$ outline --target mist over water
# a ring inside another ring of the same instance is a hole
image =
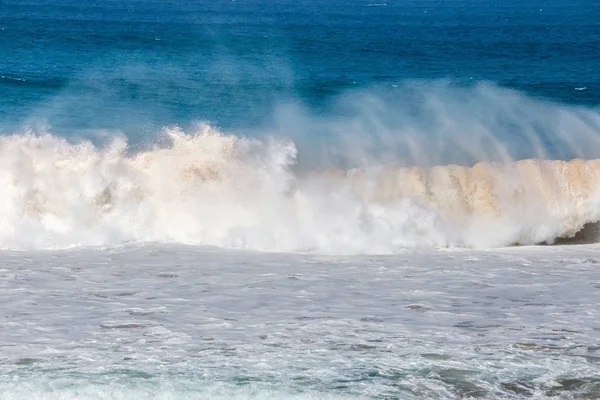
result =
[[[314,114],[296,104],[281,105],[276,111],[269,127],[250,127],[243,133],[223,131],[202,122],[186,130],[175,126],[163,128],[142,146],[129,147],[127,137],[110,132],[99,141],[67,140],[49,130],[19,132],[0,139],[0,177],[5,187],[0,245],[5,248],[50,248],[142,242],[188,243],[272,251],[314,251],[338,254],[391,253],[407,248],[450,247],[493,247],[521,244],[553,243],[556,239],[573,237],[588,224],[600,221],[600,172],[596,158],[600,158],[600,115],[596,109],[543,101],[487,83],[465,86],[436,82],[410,82],[385,89],[355,90],[337,98],[328,114]]]
[[[291,136],[301,149],[306,142],[306,151],[300,151],[300,158],[307,157],[310,165],[324,163],[333,166],[345,165],[351,167],[378,164],[397,164],[407,166],[429,166],[449,164],[472,165],[480,161],[508,162],[528,158],[557,159],[568,160],[572,158],[597,158],[600,154],[597,148],[600,125],[598,108],[562,104],[529,96],[521,92],[503,88],[487,82],[466,85],[447,81],[409,81],[388,86],[348,91],[334,100],[326,114],[314,114],[298,106],[283,106],[277,109],[274,119],[278,127],[276,135]]]

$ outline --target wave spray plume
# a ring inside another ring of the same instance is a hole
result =
[[[177,127],[165,130],[166,143],[141,152],[129,152],[126,140],[117,137],[105,146],[96,146],[87,141],[73,142],[48,134],[19,134],[0,138],[0,185],[4,188],[0,200],[0,247],[16,249],[68,247],[78,245],[109,245],[132,241],[187,243],[275,251],[319,251],[337,253],[390,253],[404,248],[453,246],[486,247],[552,242],[559,238],[572,237],[588,224],[600,221],[600,160],[573,159],[569,161],[534,159],[512,160],[510,151],[485,130],[476,139],[499,151],[488,153],[473,165],[407,165],[406,158],[373,160],[362,156],[354,167],[307,168],[298,149],[306,149],[308,143],[272,137],[250,139],[221,133],[208,125],[200,125],[196,131],[187,134]],[[414,149],[409,164],[415,164],[415,154],[422,154],[428,145],[416,143],[414,125],[393,144]],[[570,112],[565,115],[588,130],[585,137],[590,144],[597,136],[596,125],[588,123],[598,115],[588,109],[584,117]],[[346,141],[350,155],[359,137],[344,127],[351,140]],[[439,145],[440,129],[426,137]],[[379,139],[389,150],[391,136],[380,135]],[[471,119],[471,135],[478,120]],[[465,143],[474,144],[476,140],[463,138]]]

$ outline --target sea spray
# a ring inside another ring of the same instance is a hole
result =
[[[600,161],[575,159],[569,162],[532,159],[506,163],[482,162],[470,167],[454,165],[427,167],[408,167],[389,165],[295,172],[296,148],[293,142],[281,139],[250,139],[220,132],[207,125],[199,125],[195,131],[187,133],[176,127],[165,129],[163,143],[143,152],[129,152],[124,138],[117,138],[102,148],[85,141],[74,143],[49,134],[7,136],[0,139],[0,180],[3,187],[0,221],[0,246],[4,248],[56,248],[86,245],[108,245],[132,241],[198,244],[272,251],[316,251],[338,253],[391,253],[405,248],[458,246],[486,247],[553,242],[556,238],[572,237],[586,225],[600,220]]]

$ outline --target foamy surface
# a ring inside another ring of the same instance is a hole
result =
[[[600,332],[599,247],[591,246],[524,247],[489,251],[405,251],[392,256],[329,256],[262,253],[187,246],[146,245],[99,249],[0,253],[0,300],[3,305],[0,341],[0,397],[4,399],[194,399],[205,398],[272,399],[399,398],[403,399],[518,398],[595,398],[599,392]]]

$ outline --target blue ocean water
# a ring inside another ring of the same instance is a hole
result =
[[[198,1],[108,1],[97,3],[67,0],[3,0],[0,15],[0,89],[0,130],[10,134],[24,125],[42,121],[58,132],[91,129],[116,129],[132,137],[142,137],[164,125],[208,121],[220,127],[248,129],[271,124],[274,109],[287,102],[299,103],[318,113],[327,113],[338,95],[357,88],[386,87],[413,80],[445,80],[466,86],[485,80],[535,97],[571,104],[595,106],[600,102],[600,30],[598,24],[600,4],[593,0],[556,1],[477,1],[473,0],[425,1],[373,0],[333,1],[243,0],[210,2]]]

